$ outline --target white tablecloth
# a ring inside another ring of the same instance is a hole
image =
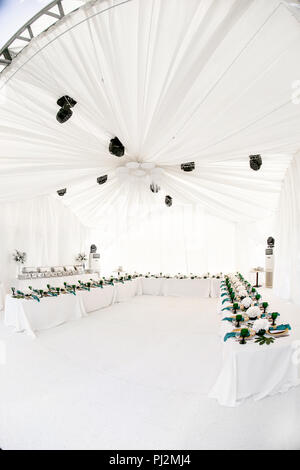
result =
[[[271,345],[260,346],[252,342],[242,345],[233,340],[229,340],[224,344],[222,368],[216,383],[211,391],[209,396],[218,400],[220,405],[229,406],[233,407],[238,405],[245,399],[251,397],[257,400],[281,392],[287,391],[291,387],[300,384],[297,364],[293,362],[292,358],[295,351],[292,344],[291,340],[287,338],[279,338]]]
[[[164,282],[162,286],[162,294],[165,296],[176,296],[180,297],[189,296],[206,298],[210,296],[210,292],[211,280],[209,279],[164,279]]]
[[[54,277],[48,278],[24,279],[16,279],[11,282],[11,286],[23,292],[28,290],[28,286],[32,286],[35,289],[47,289],[47,284],[49,284],[53,287],[63,287],[65,281],[69,284],[74,284],[78,285],[79,280],[83,282],[89,282],[91,278],[94,279],[99,279],[98,274],[79,274],[81,275],[61,276]]]
[[[211,281],[210,290],[210,296],[214,298],[218,298],[220,295],[220,289],[221,279],[212,278],[210,281]]]
[[[162,295],[162,287],[165,279],[163,278],[158,278],[150,277],[148,278],[141,278],[142,294],[145,295],[151,295],[158,296]]]
[[[218,400],[219,404],[233,407],[239,405],[245,399],[251,397],[255,400],[261,399],[267,396],[286,391],[290,388],[300,384],[299,365],[292,359],[295,352],[292,329],[289,336],[275,339],[273,344],[260,346],[252,340],[243,345],[239,344],[235,339],[231,338],[224,342],[224,337],[227,332],[231,331],[234,327],[231,322],[221,320],[220,325],[220,334],[223,345],[223,358],[221,371],[215,384],[209,395],[210,397]],[[220,319],[233,314],[228,310],[220,311],[230,303],[226,301],[222,306],[220,302],[217,310],[221,313]],[[277,324],[289,323],[288,317],[282,311]]]
[[[211,279],[194,279],[137,278],[130,281],[100,288],[93,288],[89,291],[84,290],[78,291],[76,296],[69,294],[61,295],[57,297],[41,299],[40,303],[33,300],[26,300],[14,299],[7,295],[5,310],[5,325],[15,326],[16,331],[26,331],[32,334],[36,331],[52,327],[108,306],[115,302],[125,302],[137,295],[157,295],[209,297],[211,286]],[[63,285],[64,281],[74,285],[79,280],[86,282],[95,275],[86,274],[75,276],[55,277],[50,279],[16,280],[15,286],[22,291],[27,291],[30,284],[34,288],[46,288],[47,283],[54,287]]]
[[[139,278],[135,278],[130,281],[125,281],[123,285],[123,283],[116,283],[115,286],[116,293],[115,296],[115,301],[118,302],[124,302],[129,300],[133,297],[137,295],[142,295],[142,291],[141,282]]]
[[[10,295],[6,295],[4,323],[8,326],[14,327],[16,332],[26,331],[29,335],[36,336],[34,332],[54,327],[63,323],[86,316],[82,306],[79,297],[71,294],[63,294],[57,297],[51,297],[43,298],[38,302],[34,300],[13,299]]]
[[[98,287],[89,289],[91,291],[86,291],[84,290],[76,292],[82,303],[82,307],[86,313],[89,313],[111,305],[115,301],[116,291],[115,286],[107,285],[102,288]]]

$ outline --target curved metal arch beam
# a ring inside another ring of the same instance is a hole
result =
[[[9,66],[15,56],[16,55],[11,53],[10,48],[15,40],[19,40],[24,41],[24,47],[29,44],[34,37],[35,37],[32,29],[32,25],[39,19],[43,16],[48,16],[52,17],[58,21],[64,17],[65,15],[64,7],[63,6],[64,0],[54,0],[43,8],[20,28],[6,43],[0,50],[0,65]],[[58,14],[51,11],[50,10],[57,6],[58,10]],[[29,37],[23,35],[25,32],[28,33]],[[78,10],[78,7],[71,11],[71,12]]]

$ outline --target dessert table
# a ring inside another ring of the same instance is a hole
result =
[[[71,294],[63,294],[57,297],[47,297],[40,299],[40,302],[32,300],[14,298],[9,295],[6,296],[4,322],[6,326],[10,326],[14,328],[16,332],[20,332],[24,331],[35,338],[35,332],[41,330],[48,329],[69,321],[84,317],[86,314],[78,297]]]

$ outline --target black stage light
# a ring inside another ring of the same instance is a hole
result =
[[[69,120],[73,113],[71,109],[67,107],[67,108],[62,107],[58,112],[56,116],[57,121],[60,123],[64,123]]]
[[[270,236],[269,238],[268,236],[267,243],[269,248],[274,248],[275,243],[275,239],[274,238]]]
[[[107,182],[108,176],[109,175],[104,175],[97,178],[97,182],[100,186],[101,185]]]
[[[66,194],[67,190],[65,187],[64,189],[58,190],[57,189],[57,194],[60,196],[64,196]]]
[[[155,183],[151,183],[150,186],[150,190],[154,193],[158,193],[160,189],[160,186]]]
[[[67,106],[71,108],[72,108],[78,103],[75,100],[67,95],[65,95],[57,100],[57,102],[58,106],[62,107]]]
[[[173,206],[172,205],[172,197],[168,195],[165,197],[165,204],[169,207]]]
[[[118,157],[122,157],[123,156],[125,152],[125,148],[118,138],[119,137],[115,137],[110,140],[109,148],[109,152],[114,155]]]
[[[59,123],[63,123],[67,121],[71,117],[73,113],[71,109],[72,108],[78,103],[72,98],[66,95],[57,100],[57,104],[62,108],[57,112],[56,118]]]
[[[195,168],[195,162],[189,162],[181,164],[181,169],[186,172],[190,172],[194,170]]]
[[[262,159],[260,154],[256,154],[258,155],[251,155],[249,156],[250,162],[250,167],[255,171],[259,170],[261,167],[262,163]]]

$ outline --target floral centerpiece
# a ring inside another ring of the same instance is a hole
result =
[[[82,263],[84,270],[85,268],[85,261],[87,261],[87,255],[84,253],[79,253],[76,258],[76,261],[80,261],[78,262]]]
[[[259,320],[255,320],[253,324],[253,329],[259,337],[260,336],[264,336],[267,331],[268,331],[269,327],[269,321],[266,319],[257,319]]]
[[[18,250],[14,250],[16,251],[13,254],[13,260],[17,263],[18,267],[18,274],[22,273],[21,272],[21,265],[23,265],[26,261],[27,257],[26,252],[22,252]]]

